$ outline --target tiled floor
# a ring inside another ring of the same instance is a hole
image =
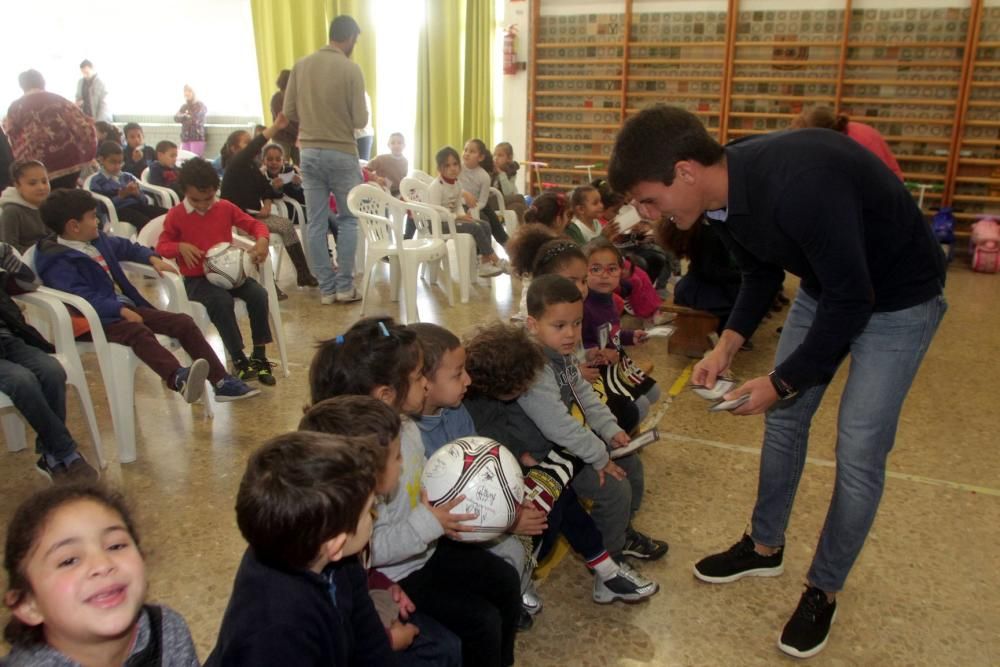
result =
[[[999,278],[952,267],[947,293],[952,306],[906,403],[880,514],[840,601],[839,615],[828,647],[812,665],[1000,665],[1000,597],[994,593],[1000,574],[1000,443],[996,434],[996,349],[1000,349]],[[685,390],[663,404],[659,427],[665,438],[644,454],[648,492],[637,525],[672,543],[668,557],[641,570],[662,584],[662,593],[643,605],[599,607],[590,601],[591,578],[572,556],[565,558],[539,586],[546,606],[533,628],[518,639],[519,665],[766,665],[787,661],[775,648],[776,635],[796,603],[831,493],[835,411],[844,376],[841,372],[814,421],[812,447],[789,530],[785,576],[715,587],[699,583],[690,575],[693,561],[738,539],[748,519],[755,493],[761,419],[707,414],[702,401]],[[219,406],[213,422],[166,391],[146,368],[137,375],[138,462],[122,466],[113,460],[105,476],[125,492],[136,509],[152,580],[150,598],[171,605],[187,618],[203,659],[211,648],[244,544],[234,523],[234,494],[248,454],[267,437],[295,427],[307,398],[306,371],[314,340],[342,332],[360,313],[361,305],[320,307],[316,293],[287,288],[292,297],[283,304],[292,373],[256,400]],[[449,308],[438,292],[420,288],[423,318],[457,330],[511,312],[512,281],[501,277],[493,290],[476,289],[472,303]],[[32,470],[32,453],[3,454],[0,511],[5,520],[19,500],[44,483]],[[747,378],[770,370],[780,314],[755,335],[756,351],[739,356],[734,371]],[[690,362],[658,349],[656,340],[635,355],[656,362],[656,378],[667,391]],[[113,452],[113,438],[100,380],[91,384],[107,452]],[[86,434],[75,397],[69,399],[72,432]],[[397,312],[376,302],[371,311]]]

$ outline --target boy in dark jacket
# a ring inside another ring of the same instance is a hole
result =
[[[228,373],[190,316],[157,310],[130,283],[120,265],[121,260],[151,265],[160,274],[178,271],[151,250],[123,238],[103,235],[97,228],[96,202],[87,191],[60,189],[52,193],[40,207],[42,219],[58,236],[38,243],[35,264],[45,285],[85,298],[94,308],[100,318],[108,342],[126,345],[189,403],[197,402],[203,393],[205,379],[211,380],[217,401],[230,401],[249,397],[259,393]],[[157,341],[156,333],[176,338],[194,361],[190,367],[182,367],[175,356]]]
[[[237,573],[216,646],[205,665],[250,667],[287,664],[302,667],[382,666],[397,663],[367,589],[366,574],[357,557],[371,537],[377,453],[341,437],[302,430],[273,438],[250,457],[236,500],[237,525],[249,545]]]
[[[37,280],[33,271],[18,259],[11,245],[0,242],[0,392],[6,395],[37,433],[36,451],[41,455],[36,464],[38,471],[52,481],[96,481],[100,475],[78,452],[78,447],[65,425],[65,371],[57,360],[49,355],[54,349],[38,332],[27,324],[18,305],[9,295],[37,290]]]

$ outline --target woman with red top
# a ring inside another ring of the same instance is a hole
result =
[[[850,120],[846,114],[835,114],[831,108],[820,106],[804,111],[792,123],[791,127],[795,129],[808,128],[816,128],[831,129],[846,135],[869,150],[882,160],[886,165],[900,180],[904,180],[902,170],[887,143],[880,133],[872,126]]]

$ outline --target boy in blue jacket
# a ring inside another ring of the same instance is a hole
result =
[[[206,378],[212,383],[217,401],[231,401],[249,397],[260,393],[228,373],[189,315],[161,311],[152,306],[130,283],[120,265],[121,260],[151,265],[160,273],[178,271],[150,250],[121,237],[107,236],[99,231],[94,198],[84,190],[57,189],[40,206],[41,218],[56,235],[38,243],[34,264],[45,285],[85,298],[93,307],[100,318],[107,341],[128,346],[174,390],[190,403],[198,401],[203,393]],[[190,367],[182,367],[177,358],[157,341],[156,333],[176,338],[194,361]]]

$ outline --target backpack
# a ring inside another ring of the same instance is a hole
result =
[[[972,225],[971,239],[972,249],[972,267],[974,271],[988,273],[997,273],[1000,269],[1000,224],[993,217],[984,217]]]

